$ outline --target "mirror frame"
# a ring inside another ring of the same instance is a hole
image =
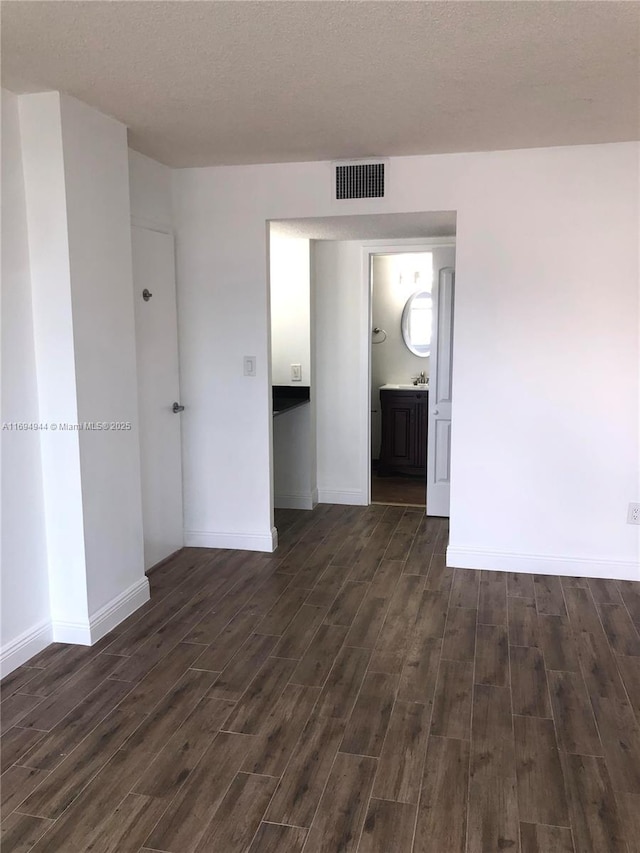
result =
[[[431,291],[424,290],[420,290],[413,293],[407,300],[402,313],[401,324],[401,329],[403,340],[407,348],[417,357],[426,358],[430,356],[431,344],[420,347],[419,348],[410,341],[410,321],[413,302],[419,297],[427,296],[432,299]]]

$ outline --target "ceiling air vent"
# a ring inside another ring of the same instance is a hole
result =
[[[378,162],[369,161],[365,162],[351,162],[335,165],[335,197],[339,200],[352,199],[383,198],[385,194],[385,162]]]

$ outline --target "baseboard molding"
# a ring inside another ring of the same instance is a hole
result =
[[[54,620],[52,624],[53,634],[53,641],[58,642],[83,645],[92,645],[132,614],[150,598],[149,582],[146,575],[93,614],[87,622],[71,622],[59,620]]]
[[[43,621],[0,648],[0,677],[4,677],[33,657],[53,642],[82,645],[92,645],[132,614],[150,598],[149,583],[145,576],[93,614],[87,622]]]
[[[271,553],[277,546],[277,531],[273,527],[269,533],[240,533],[184,530],[185,547],[194,547],[258,551]]]
[[[318,502],[325,504],[333,504],[350,505],[365,506],[369,503],[367,495],[359,490],[350,491],[348,490],[330,490],[318,489]]]
[[[534,574],[604,578],[640,581],[640,566],[632,561],[601,560],[582,557],[572,557],[552,555],[540,555],[493,551],[473,548],[449,546],[446,555],[446,565],[455,568],[462,568],[492,570]]]
[[[311,510],[317,503],[317,491],[315,494],[315,503],[314,500],[314,495],[311,491],[306,493],[290,494],[274,494],[274,507],[278,509],[292,509]]]
[[[56,620],[52,622],[53,638],[54,642],[69,644],[90,646],[92,644],[91,635],[91,630],[89,622],[72,622],[60,620]]]
[[[110,631],[127,618],[150,599],[149,579],[145,576],[93,614],[90,619],[91,642],[95,643]]]
[[[52,627],[49,619],[37,624],[0,648],[0,677],[3,678],[48,646],[52,641]]]

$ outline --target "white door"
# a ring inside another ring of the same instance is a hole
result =
[[[455,275],[453,265],[442,266],[444,259],[437,250],[434,254],[433,311],[432,344],[429,373],[429,400],[427,454],[427,515],[449,517],[450,495],[451,426],[454,285]]]
[[[180,403],[174,249],[173,236],[133,225],[132,233],[133,269],[140,433],[145,568],[151,567],[183,546],[182,472],[181,457],[181,414],[172,412],[173,403]],[[145,300],[142,294],[145,289],[152,294]]]

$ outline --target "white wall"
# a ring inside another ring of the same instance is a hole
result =
[[[185,516],[204,531],[234,533],[237,541],[266,547],[271,522],[268,377],[265,369],[268,344],[266,225],[267,220],[354,213],[457,210],[457,271],[450,560],[456,564],[638,577],[638,532],[626,523],[626,502],[638,499],[638,143],[623,144],[390,159],[387,195],[384,200],[341,203],[330,201],[330,163],[178,170],[174,174],[174,206],[178,239],[178,285],[183,305],[181,355],[184,383],[199,407],[185,433]],[[365,369],[361,361],[354,367],[336,354],[332,406],[347,403]],[[340,326],[357,336],[366,320],[353,297],[353,318],[340,317]],[[242,378],[242,353],[258,356],[258,377]],[[233,416],[219,417],[220,400]]]
[[[172,231],[173,225],[171,193],[171,169],[156,161],[130,149],[128,150],[129,166],[130,207],[131,216],[135,224],[152,228],[159,227],[164,230]]]
[[[271,455],[271,388],[268,368],[269,322],[267,291],[267,229],[265,219],[246,215],[259,203],[251,190],[251,199],[240,193],[228,207],[220,197],[220,206],[211,195],[210,170],[174,171],[173,207],[175,220],[181,378],[181,391],[191,407],[190,418],[183,422],[183,473],[185,541],[188,545],[194,532],[206,535],[211,546],[270,549],[273,543],[270,459]],[[243,377],[243,355],[257,356],[256,377]]]
[[[2,515],[0,643],[3,651],[2,673],[10,671],[47,645],[51,638],[44,509],[39,436],[37,430],[14,431],[2,430]],[[17,98],[13,94],[2,90],[2,319],[1,336],[2,348],[2,423],[20,422],[35,423],[40,421],[35,357],[24,183]]]
[[[136,374],[131,259],[128,157],[125,127],[73,99],[53,93],[20,96],[19,103],[23,149],[40,419],[51,423],[116,422],[132,424],[131,430],[50,430],[40,433],[46,522],[51,613],[54,640],[89,643],[96,640],[148,598],[148,584],[143,569]]]
[[[316,407],[318,494],[321,503],[367,504],[367,481],[369,465],[367,424],[362,415],[369,401],[368,377],[365,380],[365,396],[360,384],[367,367],[362,351],[362,339],[369,336],[368,307],[362,310],[363,268],[363,241],[315,241],[315,321]]]
[[[77,393],[68,221],[65,181],[61,102],[57,92],[20,96],[19,105],[29,243],[36,366],[40,421],[50,426],[40,434],[51,613],[55,639],[69,638],[67,626],[85,626],[78,629],[86,640],[89,619],[79,431],[53,430],[54,425],[79,423]]]
[[[312,509],[318,501],[316,482],[315,460],[312,446],[311,407],[308,403],[275,416],[273,422],[274,505],[278,508]]]
[[[92,643],[148,599],[148,583],[143,571],[136,368],[130,226],[131,215],[148,228],[171,226],[171,170],[127,149],[126,127],[77,101],[54,92],[19,97],[2,91],[2,243],[2,420],[48,424],[46,431],[3,431],[1,667],[4,675],[52,640]],[[131,422],[132,430],[53,430],[50,425],[86,421]],[[130,202],[129,161],[132,169]]]
[[[272,384],[281,386],[292,385],[309,386],[311,373],[310,324],[310,249],[309,239],[289,237],[275,233],[272,228],[270,236],[270,285]],[[301,364],[301,381],[291,381],[291,364]]]
[[[142,520],[131,246],[127,127],[72,98],[61,98],[73,313],[79,420],[131,423],[131,430],[80,431],[80,444],[89,614],[93,614],[144,579],[142,548]]]
[[[432,281],[432,259],[430,253],[418,254],[374,255],[372,263],[372,328],[378,327],[385,331],[387,335],[372,335],[371,362],[371,450],[373,459],[379,459],[381,439],[381,420],[380,387],[386,383],[403,384],[412,382],[423,370],[428,378],[430,357],[421,358],[410,351],[404,342],[401,329],[402,314],[407,301],[412,294],[419,290],[431,291]]]

